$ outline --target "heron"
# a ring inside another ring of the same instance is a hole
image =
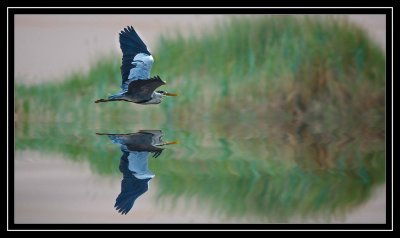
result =
[[[171,93],[164,91],[156,91],[157,88],[167,83],[158,76],[150,77],[150,73],[154,60],[146,45],[139,36],[132,26],[128,26],[119,33],[119,41],[123,56],[122,57],[121,73],[122,77],[121,91],[108,97],[107,99],[99,99],[95,101],[95,103],[115,101],[126,101],[144,105],[149,104],[160,104],[164,96],[177,96],[177,94]]]
[[[165,148],[162,146],[179,143],[177,141],[169,142],[163,142],[162,138],[163,134],[161,130],[141,130],[136,133],[121,134],[95,133],[98,135],[107,135],[112,143],[119,145],[122,152],[119,169],[123,176],[121,183],[121,191],[117,198],[114,206],[119,213],[123,214],[127,214],[132,208],[136,199],[146,192],[148,190],[150,181],[155,175],[149,170],[148,165],[149,154],[153,152],[153,157],[157,158]]]

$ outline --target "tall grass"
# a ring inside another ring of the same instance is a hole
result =
[[[154,55],[155,61],[152,72],[168,82],[164,90],[179,93],[177,98],[166,98],[162,104],[154,106],[144,106],[121,103],[93,104],[95,100],[120,89],[120,57],[107,56],[93,66],[87,74],[74,74],[61,83],[29,86],[16,85],[16,149],[33,149],[65,153],[75,160],[88,160],[95,171],[105,174],[117,174],[118,161],[112,146],[103,144],[93,132],[132,132],[142,129],[162,129],[172,139],[179,139],[183,143],[165,151],[164,159],[152,160],[151,166],[159,178],[160,196],[177,198],[180,194],[212,203],[215,211],[232,216],[247,213],[280,221],[294,214],[306,215],[324,212],[333,213],[346,210],[366,199],[373,186],[384,181],[384,119],[385,57],[379,48],[369,40],[365,32],[346,21],[327,18],[275,16],[236,18],[221,23],[205,35],[184,37],[180,35],[161,37]],[[58,124],[50,130],[38,125],[40,123]]]
[[[278,112],[283,112],[290,118],[304,115],[312,118],[323,116],[334,121],[351,121],[352,116],[365,115],[378,118],[383,114],[385,65],[384,56],[377,46],[371,43],[364,32],[345,21],[335,21],[331,19],[297,18],[282,16],[272,16],[254,20],[234,19],[218,26],[214,33],[201,37],[192,37],[188,39],[178,36],[173,40],[162,38],[159,45],[157,56],[158,61],[154,66],[154,72],[158,72],[171,83],[171,88],[180,91],[184,96],[171,103],[173,107],[172,111],[182,117],[194,119],[210,114],[217,120],[223,115],[229,118],[250,114],[262,119]]]

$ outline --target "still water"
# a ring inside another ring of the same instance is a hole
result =
[[[121,124],[117,132],[98,127],[84,128],[75,123],[16,125],[15,184],[15,223],[22,223],[233,223],[385,223],[385,213],[384,152],[380,143],[367,143],[361,139],[338,131],[315,133],[311,125],[303,124],[295,126],[292,131],[261,124],[254,128],[231,128],[230,132],[202,131],[186,131],[179,128],[135,128],[130,124],[123,133]]]

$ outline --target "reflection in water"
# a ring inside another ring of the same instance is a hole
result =
[[[44,153],[61,153],[71,160],[90,163],[92,170],[103,176],[121,175],[117,168],[120,162],[123,175],[132,175],[129,163],[129,151],[146,152],[148,158],[162,151],[162,159],[151,160],[151,170],[162,179],[152,180],[152,191],[157,199],[154,205],[161,214],[163,209],[175,211],[185,207],[182,203],[193,204],[209,214],[211,220],[213,216],[231,221],[242,218],[244,222],[289,222],[295,218],[329,222],[341,217],[345,217],[368,201],[375,188],[385,183],[385,163],[384,140],[370,132],[360,132],[358,127],[339,128],[322,126],[313,121],[276,123],[272,127],[265,123],[252,127],[238,126],[225,120],[224,123],[213,123],[208,129],[211,133],[207,133],[202,124],[193,124],[190,132],[163,126],[163,132],[172,138],[178,138],[186,142],[181,146],[173,146],[164,151],[159,149],[161,142],[157,142],[162,133],[158,137],[148,131],[128,134],[109,135],[117,144],[128,152],[119,156],[122,160],[101,158],[116,158],[116,147],[106,140],[86,140],[93,132],[76,124],[59,124],[42,127],[25,125],[17,131],[16,150],[37,149]],[[137,177],[131,176],[126,185],[122,183],[122,197],[125,191],[132,191],[133,183]],[[131,197],[131,207],[138,196],[144,192],[137,192],[137,197]],[[124,130],[122,124],[116,131]],[[373,219],[376,214],[369,214]],[[141,142],[138,138],[147,139]],[[175,221],[172,214],[171,222]],[[146,189],[146,182],[142,189]]]
[[[158,158],[164,149],[162,146],[177,143],[175,142],[164,143],[162,140],[163,134],[161,130],[140,130],[139,132],[126,134],[117,134],[95,133],[99,135],[107,135],[112,142],[119,145],[122,152],[119,168],[120,172],[124,175],[121,184],[121,191],[116,200],[114,207],[122,214],[127,214],[131,209],[136,199],[146,192],[148,189],[150,180],[155,176],[148,168],[148,163],[149,155],[153,152],[153,157]]]
[[[168,171],[157,184],[160,188],[159,195],[165,201],[164,205],[168,207],[175,201],[183,197],[209,209],[213,214],[229,219],[233,217],[265,221],[288,222],[295,218],[320,220],[327,222],[349,213],[355,208],[369,199],[375,185],[384,181],[384,155],[381,141],[363,137],[356,137],[356,133],[346,129],[324,130],[315,131],[316,124],[299,121],[284,123],[280,126],[269,127],[264,124],[259,127],[249,128],[234,126],[226,120],[221,122],[222,129],[214,127],[214,133],[205,140],[197,135],[179,136],[185,142],[184,151],[180,148],[180,155],[184,160],[168,160],[168,163],[161,161],[154,166],[159,166],[161,174]]]

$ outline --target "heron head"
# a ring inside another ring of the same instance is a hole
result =
[[[179,142],[180,141],[164,142],[163,139],[163,134],[157,134],[159,135],[154,135],[152,138],[152,145],[158,148],[163,148],[163,146],[167,145],[178,144]]]
[[[145,102],[144,104],[157,104],[161,103],[162,100],[164,96],[177,96],[177,94],[168,93],[164,91],[155,91],[154,93],[153,91],[152,98],[150,100]]]

